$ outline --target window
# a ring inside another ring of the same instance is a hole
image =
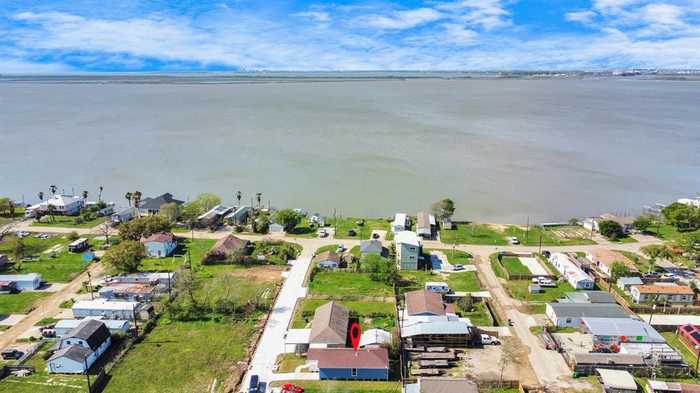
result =
[[[357,368],[352,368],[351,371],[351,376],[356,377],[357,377]]]

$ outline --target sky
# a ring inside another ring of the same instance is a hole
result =
[[[322,2],[318,1],[242,0],[205,1],[187,0],[1,0],[0,7],[0,73],[149,72],[290,70],[297,71],[403,70],[590,70],[637,68],[657,68],[676,69],[700,68],[700,0],[382,0]]]

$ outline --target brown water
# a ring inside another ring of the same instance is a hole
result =
[[[276,206],[302,207],[327,214],[335,208],[344,215],[390,215],[397,211],[415,212],[439,198],[450,197],[456,200],[458,217],[498,222],[550,221],[610,211],[635,211],[645,204],[663,202],[700,192],[700,83],[673,81],[591,80],[422,80],[221,84],[100,84],[0,83],[0,194],[30,200],[53,183],[67,191],[88,189],[94,196],[98,185],[104,185],[106,197],[121,203],[125,192],[138,189],[148,195],[169,191],[186,200],[200,191],[216,192],[231,202],[234,191],[241,190],[246,200],[259,191]]]

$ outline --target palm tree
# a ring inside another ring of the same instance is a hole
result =
[[[237,200],[237,207],[240,208],[241,206],[242,193],[241,191],[237,191],[235,195],[235,197]]]
[[[57,186],[55,185],[51,185],[50,184],[49,189],[52,195],[56,195],[55,194],[57,190]]]
[[[130,207],[131,207],[132,203],[132,200],[133,196],[132,192],[127,192],[125,195],[125,200],[126,198]]]
[[[54,214],[55,212],[55,206],[50,203],[47,206],[48,214],[50,215],[52,223],[53,222],[55,222]]]
[[[139,210],[138,210],[142,196],[142,193],[139,191],[135,191],[133,194],[134,202],[134,206],[137,210],[137,215],[141,216],[140,215]]]
[[[40,199],[42,202],[44,198],[44,194],[41,190],[38,194],[39,199]]]
[[[256,197],[258,209],[260,209],[261,205],[262,197],[262,193],[258,192],[257,194],[256,192]]]
[[[82,195],[83,199],[87,200],[89,194],[87,190],[84,190],[82,193]]]
[[[101,195],[103,191],[103,186],[99,186],[98,201],[101,201]]]

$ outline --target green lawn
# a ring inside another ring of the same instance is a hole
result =
[[[679,337],[673,332],[664,332],[660,334],[666,339],[667,344],[678,351],[682,355],[685,362],[692,367],[694,367],[697,361],[697,355],[692,352],[684,343],[680,341]]]
[[[388,330],[396,325],[396,313],[395,304],[391,302],[369,302],[347,301],[336,301],[348,308],[351,312],[351,316],[359,318],[363,329],[376,328],[380,328]],[[304,299],[299,302],[294,314],[292,322],[292,328],[304,328],[310,324],[313,319],[314,311],[320,306],[329,302],[328,300],[312,299]]]
[[[335,239],[369,239],[373,230],[382,230],[387,231],[387,241],[394,237],[390,230],[390,222],[386,219],[376,218],[372,219],[348,217],[346,218],[340,218],[336,220],[332,219],[327,220],[328,227],[332,228],[336,228]],[[349,229],[353,229],[356,231],[357,235],[353,237],[348,235]],[[364,220],[364,225],[359,225],[357,224]]]
[[[212,248],[216,241],[211,239],[197,239],[193,240],[189,238],[179,238],[179,243],[177,248],[173,254],[169,257],[163,258],[147,258],[143,260],[141,265],[140,270],[144,271],[159,270],[175,270],[180,266],[186,262],[186,256],[189,252],[192,258],[192,264],[199,264],[208,250]]]
[[[217,380],[217,392],[223,391],[223,384],[230,374],[230,368],[243,358],[255,329],[253,322],[242,322],[232,323],[208,321],[166,323],[161,321],[143,341],[135,345],[119,363],[112,369],[111,378],[104,392],[109,393],[130,393],[134,392],[147,393],[184,393],[208,391],[212,381]]]
[[[40,222],[35,221],[30,225],[34,226],[57,227],[91,228],[92,228],[106,221],[108,217],[98,217],[94,220],[84,221],[80,224],[76,224],[76,219],[80,216],[43,216]]]
[[[451,290],[459,292],[460,291],[473,292],[480,291],[481,289],[480,283],[476,275],[476,272],[470,271],[465,272],[455,273],[448,274],[447,282]]]
[[[512,274],[530,275],[531,273],[529,269],[520,261],[518,257],[512,256],[503,256],[501,260],[502,265]]]
[[[1,272],[4,274],[14,274],[37,273],[41,274],[44,281],[49,282],[68,282],[85,270],[88,264],[83,259],[81,253],[71,253],[67,251],[68,240],[60,236],[53,236],[47,239],[39,239],[31,236],[23,239],[23,242],[26,248],[25,254],[25,258],[37,259],[23,262]],[[8,236],[0,245],[0,253],[6,253],[12,255],[12,236]],[[49,254],[43,252],[57,245],[61,245],[61,248],[56,252]],[[98,242],[90,238],[90,244],[96,246]]]
[[[645,272],[649,271],[650,266],[649,259],[645,258],[634,252],[617,250],[613,250],[622,253],[626,257],[631,260],[634,264],[639,270],[641,272]]]
[[[88,392],[86,377],[83,375],[73,375],[49,374],[47,370],[47,362],[42,357],[53,344],[50,342],[46,342],[37,353],[24,363],[26,365],[35,367],[36,372],[28,377],[21,377],[9,376],[0,382],[0,392],[15,393],[84,393]]]
[[[537,226],[530,226],[526,234],[526,230],[520,227],[514,226],[509,226],[504,232],[506,236],[516,236],[522,245],[531,246],[536,246],[540,244],[540,236],[542,237],[542,246],[555,246],[578,245],[585,245],[596,244],[596,242],[585,237],[571,238],[563,238],[556,235],[552,230],[562,231],[583,229],[580,227],[556,227],[550,230]]]
[[[566,292],[575,291],[568,282],[559,282],[557,288],[543,288],[544,292],[532,294],[528,293],[527,288],[531,281],[522,280],[517,281],[509,281],[504,284],[506,288],[512,297],[521,300],[535,302],[551,302],[563,297]]]
[[[399,272],[400,279],[398,284],[399,290],[402,296],[407,292],[418,290],[423,290],[425,287],[425,283],[429,281],[444,281],[441,275],[431,271],[408,271],[404,270]]]
[[[401,382],[397,381],[385,382],[353,381],[282,381],[274,384],[274,386],[280,386],[286,383],[291,383],[302,386],[306,393],[394,393],[400,392],[402,387]]]
[[[647,234],[658,237],[662,239],[671,241],[676,240],[682,236],[688,233],[693,233],[691,232],[680,232],[675,226],[667,224],[663,224],[658,227],[654,226],[649,228],[644,232]]]
[[[317,255],[324,252],[328,251],[335,252],[339,245],[340,244],[328,244],[330,245],[323,246],[317,249],[314,255]]]
[[[371,280],[369,274],[363,273],[330,271],[330,272],[321,271],[315,274],[309,286],[310,293],[319,295],[340,296],[391,296],[393,293],[393,288],[385,283]]]
[[[424,253],[429,254],[433,251],[439,251],[446,255],[449,263],[453,265],[460,264],[469,264],[473,263],[472,255],[467,252],[459,250],[445,249],[423,249]]]
[[[318,226],[310,222],[307,218],[303,218],[301,222],[297,226],[291,230],[287,232],[287,236],[293,237],[316,238],[317,236],[317,232]]]
[[[486,306],[483,302],[476,302],[472,311],[459,310],[459,314],[463,317],[469,318],[472,324],[476,326],[492,326],[493,322],[488,310]]]
[[[19,314],[25,314],[29,312],[33,304],[36,300],[49,295],[51,293],[43,292],[25,292],[27,291],[14,294],[4,294],[0,295],[0,315]]]
[[[278,356],[277,361],[278,367],[276,372],[281,373],[294,372],[297,367],[306,364],[306,358],[302,356],[298,356],[293,353],[286,353]]]
[[[453,229],[451,230],[440,230],[440,240],[446,244],[471,244],[494,245],[506,245],[507,243],[503,234],[497,231],[488,225],[470,223],[472,224],[454,224]]]
[[[22,239],[25,248],[24,257],[32,256],[36,256],[46,250],[58,244],[67,245],[68,241],[62,236],[51,236],[46,239],[38,239],[33,236],[29,236]],[[0,242],[0,252],[12,256],[13,254],[13,248],[15,237],[14,235],[7,235]]]

